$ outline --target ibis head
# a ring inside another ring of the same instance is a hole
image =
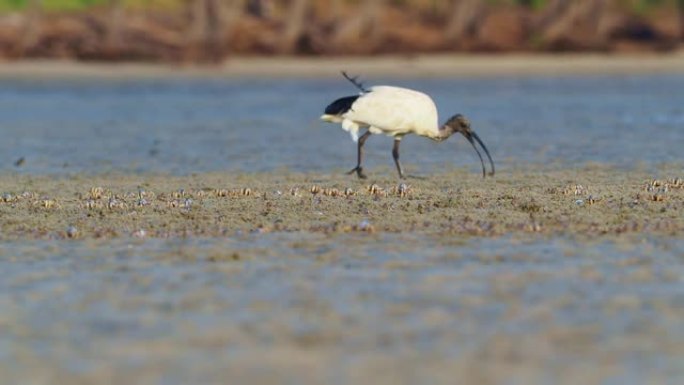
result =
[[[475,150],[481,162],[482,166],[483,178],[487,174],[486,171],[484,161],[482,156],[476,145],[476,142],[481,146],[488,158],[491,168],[490,176],[495,175],[495,169],[493,161],[487,148],[476,133],[471,128],[469,120],[461,114],[456,114],[449,119],[443,126],[442,131],[446,131],[445,136],[447,137],[454,133],[459,132],[468,140]]]

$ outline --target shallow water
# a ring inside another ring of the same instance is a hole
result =
[[[40,383],[51,377],[70,382],[129,383],[142,381],[169,384],[217,382],[226,375],[253,383],[349,382],[396,383],[394,375],[410,375],[397,383],[431,379],[444,384],[456,374],[465,381],[483,379],[498,383],[598,383],[605,384],[682,383],[684,351],[684,243],[680,240],[649,239],[581,244],[570,239],[540,240],[509,238],[460,242],[426,236],[354,235],[332,237],[302,234],[268,234],[223,239],[78,241],[11,243],[0,246],[0,293],[0,372],[5,382],[20,379],[23,384]]]
[[[317,121],[326,104],[338,97],[353,94],[355,90],[341,78],[330,79],[254,80],[227,79],[83,80],[4,80],[0,81],[0,125],[3,135],[0,145],[0,170],[14,170],[13,163],[23,156],[26,161],[20,170],[30,173],[95,172],[113,170],[185,173],[217,170],[268,171],[283,169],[300,172],[341,171],[353,166],[356,150],[348,135],[337,127]],[[684,77],[680,75],[582,76],[526,78],[505,77],[473,79],[368,79],[368,84],[390,83],[420,89],[433,96],[444,119],[456,111],[466,114],[503,168],[523,163],[557,163],[562,166],[599,162],[631,167],[635,165],[681,162],[681,145],[684,141]],[[425,172],[441,167],[467,167],[477,170],[477,157],[462,138],[438,145],[422,138],[408,137],[402,146],[403,159],[409,170]],[[368,167],[381,165],[392,166],[390,153],[391,141],[387,138],[372,138],[368,143]]]

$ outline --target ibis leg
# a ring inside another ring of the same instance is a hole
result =
[[[358,145],[357,150],[357,165],[354,169],[350,170],[347,174],[351,174],[355,172],[359,178],[364,179],[367,177],[363,172],[362,164],[363,154],[363,146],[367,138],[372,134],[368,131],[359,137],[357,145]]]
[[[403,169],[399,160],[399,148],[401,140],[402,139],[395,139],[394,142],[392,153],[395,164],[400,177],[401,178],[403,179],[404,177]]]

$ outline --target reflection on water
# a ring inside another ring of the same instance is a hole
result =
[[[4,135],[0,145],[0,170],[12,169],[14,161],[23,156],[27,161],[23,168],[26,172],[57,173],[67,171],[155,171],[181,173],[215,170],[263,171],[283,168],[295,171],[335,171],[349,168],[355,160],[355,147],[344,132],[335,126],[316,121],[324,106],[334,98],[356,92],[347,82],[339,77],[323,80],[301,80],[183,79],[120,81],[2,81],[0,88],[0,126]],[[563,165],[596,161],[628,166],[638,163],[652,164],[682,161],[680,147],[684,139],[684,77],[675,75],[651,76],[578,77],[451,79],[368,79],[368,83],[388,83],[407,86],[426,91],[434,97],[443,118],[459,111],[468,116],[503,168],[522,162],[541,163],[556,161]],[[440,146],[425,139],[408,137],[403,146],[405,162],[410,169],[425,171],[446,164],[477,168],[476,156],[461,137]],[[368,143],[369,167],[383,165],[391,167],[390,142],[387,138],[372,138]]]
[[[388,367],[424,378],[439,374],[486,375],[493,379],[502,374],[491,368],[515,364],[517,372],[503,383],[555,384],[559,374],[575,379],[593,373],[607,384],[675,383],[684,378],[682,367],[684,332],[681,321],[684,314],[684,243],[676,240],[614,241],[581,245],[569,239],[541,240],[498,239],[464,242],[421,236],[382,235],[374,236],[351,235],[334,237],[300,234],[270,234],[228,239],[78,241],[15,243],[0,245],[0,292],[0,378],[29,381],[50,378],[101,380],[111,375],[123,383],[152,378],[169,384],[212,382],[227,374],[238,375],[252,383],[264,382],[263,367],[282,380],[299,382],[303,361],[313,380],[332,378],[346,384],[359,372],[367,384],[386,377]]]

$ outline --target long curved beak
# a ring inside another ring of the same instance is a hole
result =
[[[485,166],[483,158],[475,143],[475,140],[481,146],[488,158],[491,168],[490,176],[495,176],[495,168],[494,163],[487,148],[476,133],[470,129],[469,131],[465,132],[462,131],[462,133],[465,137],[471,144],[475,150],[482,164],[482,168],[483,178],[487,175]]]

